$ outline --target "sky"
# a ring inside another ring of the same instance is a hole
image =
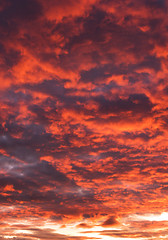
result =
[[[35,0],[0,0],[0,240],[135,240],[161,240],[168,239],[168,49],[168,0]]]

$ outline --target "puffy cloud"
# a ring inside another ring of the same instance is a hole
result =
[[[119,238],[161,239],[166,236],[166,222],[147,221],[131,220],[132,214],[144,215],[149,213],[167,212],[167,191],[168,187],[167,174],[167,148],[168,140],[167,122],[168,98],[167,75],[167,2],[162,0],[139,1],[125,0],[120,1],[112,0],[81,0],[77,2],[73,0],[54,1],[34,0],[0,1],[0,85],[0,187],[1,239],[14,239],[18,240],[37,239],[103,239],[103,235]]]

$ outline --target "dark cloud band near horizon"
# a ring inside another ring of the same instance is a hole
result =
[[[94,239],[109,240],[121,239],[160,240],[168,238],[168,94],[168,1],[164,0],[61,0],[0,0],[0,142],[0,240],[45,240],[49,239],[68,240],[89,240]]]

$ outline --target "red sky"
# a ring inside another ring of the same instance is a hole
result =
[[[12,0],[0,0],[0,142],[0,240],[88,240],[95,239],[106,240],[129,239],[149,240],[158,239],[168,239],[168,96],[168,1],[164,0]]]

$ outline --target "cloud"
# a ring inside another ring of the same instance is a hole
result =
[[[167,2],[162,0],[139,1],[125,0],[120,1],[112,0],[81,0],[77,2],[73,0],[54,1],[56,0],[31,0],[0,1],[0,87],[0,186],[1,240],[12,238],[18,240],[41,239],[103,239],[103,235],[115,238],[143,238],[149,239],[166,237],[166,222],[159,224],[155,222],[131,220],[132,214],[143,215],[149,213],[166,212],[168,207],[166,198],[168,185],[167,180],[167,123],[168,97],[167,74]]]
[[[42,13],[42,8],[41,3],[35,0],[28,0],[24,1],[24,2],[20,0],[16,0],[15,2],[9,0],[8,2],[7,0],[7,6],[3,11],[5,17],[9,19],[19,21],[19,20],[24,21],[32,21],[37,19]]]
[[[110,217],[105,221],[102,223],[102,226],[105,227],[115,226],[119,224],[118,221],[117,221],[115,216],[112,216]]]
[[[76,226],[79,228],[84,228],[89,229],[87,228],[91,228],[93,227],[85,223],[81,223]]]

